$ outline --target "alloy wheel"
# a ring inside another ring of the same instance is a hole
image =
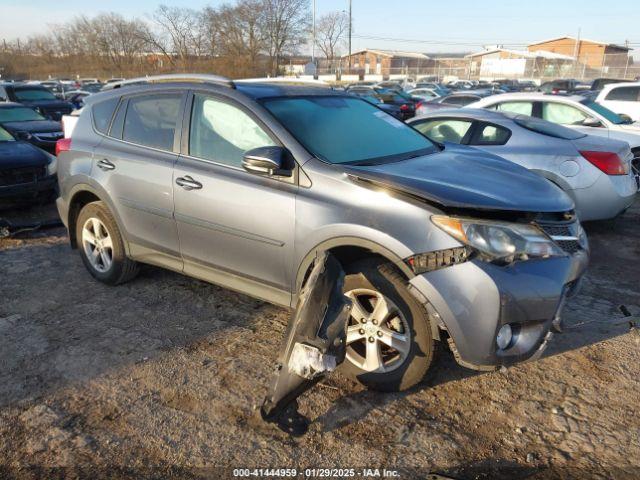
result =
[[[92,217],[85,222],[82,229],[82,245],[87,258],[92,266],[95,270],[102,273],[106,272],[111,268],[113,261],[113,243],[110,235],[103,222],[97,218]]]
[[[346,359],[359,368],[367,372],[386,373],[394,370],[401,366],[409,354],[411,341],[409,324],[400,310],[390,299],[379,292],[371,289],[362,288],[349,291],[344,294],[352,301],[351,317],[347,329],[347,346]]]

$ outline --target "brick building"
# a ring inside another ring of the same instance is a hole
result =
[[[585,39],[578,39],[568,36],[563,36],[531,44],[527,47],[530,52],[541,51],[547,51],[577,58],[578,62],[588,68],[617,67],[624,67],[629,61],[629,47]]]
[[[351,68],[351,72],[367,75],[372,74],[387,76],[395,74],[402,74],[408,71],[414,71],[431,67],[434,65],[434,61],[428,56],[422,53],[398,51],[392,50],[365,49],[342,57],[342,67],[344,72],[348,72],[350,63]]]

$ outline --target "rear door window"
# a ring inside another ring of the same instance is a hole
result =
[[[527,101],[513,101],[511,102],[504,102],[494,105],[491,109],[498,111],[510,112],[523,115],[532,116],[533,112],[533,102]]]
[[[640,87],[618,87],[612,89],[608,94],[604,100],[619,101],[628,101],[635,102],[640,100]]]
[[[476,132],[471,140],[470,145],[486,146],[493,145],[505,145],[511,136],[511,132],[506,128],[497,125],[482,123],[477,128]]]
[[[439,143],[446,142],[461,144],[467,133],[471,127],[473,122],[469,120],[449,119],[441,119],[422,122],[412,125],[419,131],[430,139]]]
[[[557,123],[563,125],[581,125],[588,116],[586,113],[573,106],[565,104],[552,102],[542,102],[542,118],[553,123]]]
[[[94,123],[96,130],[101,133],[106,134],[109,128],[113,114],[119,102],[119,97],[115,97],[95,104],[92,108]]]
[[[157,94],[133,97],[129,101],[124,123],[123,140],[136,144],[169,151],[173,151],[175,132],[180,109],[182,94]]]

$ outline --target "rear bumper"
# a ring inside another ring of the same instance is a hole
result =
[[[638,187],[635,177],[631,175],[612,176],[601,174],[595,184],[588,188],[574,190],[571,192],[576,204],[576,210],[581,221],[591,221],[611,219],[617,216],[628,208],[633,202],[638,191]]]
[[[0,200],[5,201],[14,201],[36,199],[44,194],[50,194],[56,190],[57,186],[57,180],[56,175],[51,175],[44,178],[28,183],[23,183],[5,186],[0,186]]]
[[[517,262],[509,266],[499,266],[477,260],[471,261],[414,277],[410,282],[435,309],[438,323],[449,332],[451,346],[458,362],[465,367],[480,370],[489,370],[535,358],[541,354],[550,338],[553,324],[559,327],[565,299],[576,293],[588,263],[588,253],[583,250],[571,256]],[[496,338],[498,332],[504,324],[510,324],[515,334],[510,346],[503,350],[497,347]]]

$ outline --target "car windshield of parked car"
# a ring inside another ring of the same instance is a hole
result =
[[[11,134],[1,127],[0,128],[0,142],[13,141],[15,140],[12,136]]]
[[[586,135],[573,129],[563,126],[559,124],[528,116],[510,113],[504,113],[504,115],[513,119],[515,123],[527,129],[544,135],[567,140],[574,140],[585,137]]]
[[[615,124],[621,124],[630,123],[629,121],[623,118],[614,112],[603,106],[587,98],[580,102],[585,106],[590,109],[594,111],[605,118],[609,121]]]
[[[17,107],[13,108],[0,108],[0,122],[17,122],[30,121],[45,120],[45,118],[41,115],[32,109],[25,107]]]
[[[20,87],[14,88],[14,93],[17,100],[21,102],[24,101],[37,101],[48,100],[53,101],[57,100],[54,94],[48,90],[44,88]]]
[[[292,97],[269,99],[263,101],[264,106],[279,120],[306,149],[320,159],[333,164],[379,164],[399,161],[416,156],[429,154],[438,151],[438,147],[425,137],[395,118],[361,99],[337,96],[313,96],[311,97]]]

